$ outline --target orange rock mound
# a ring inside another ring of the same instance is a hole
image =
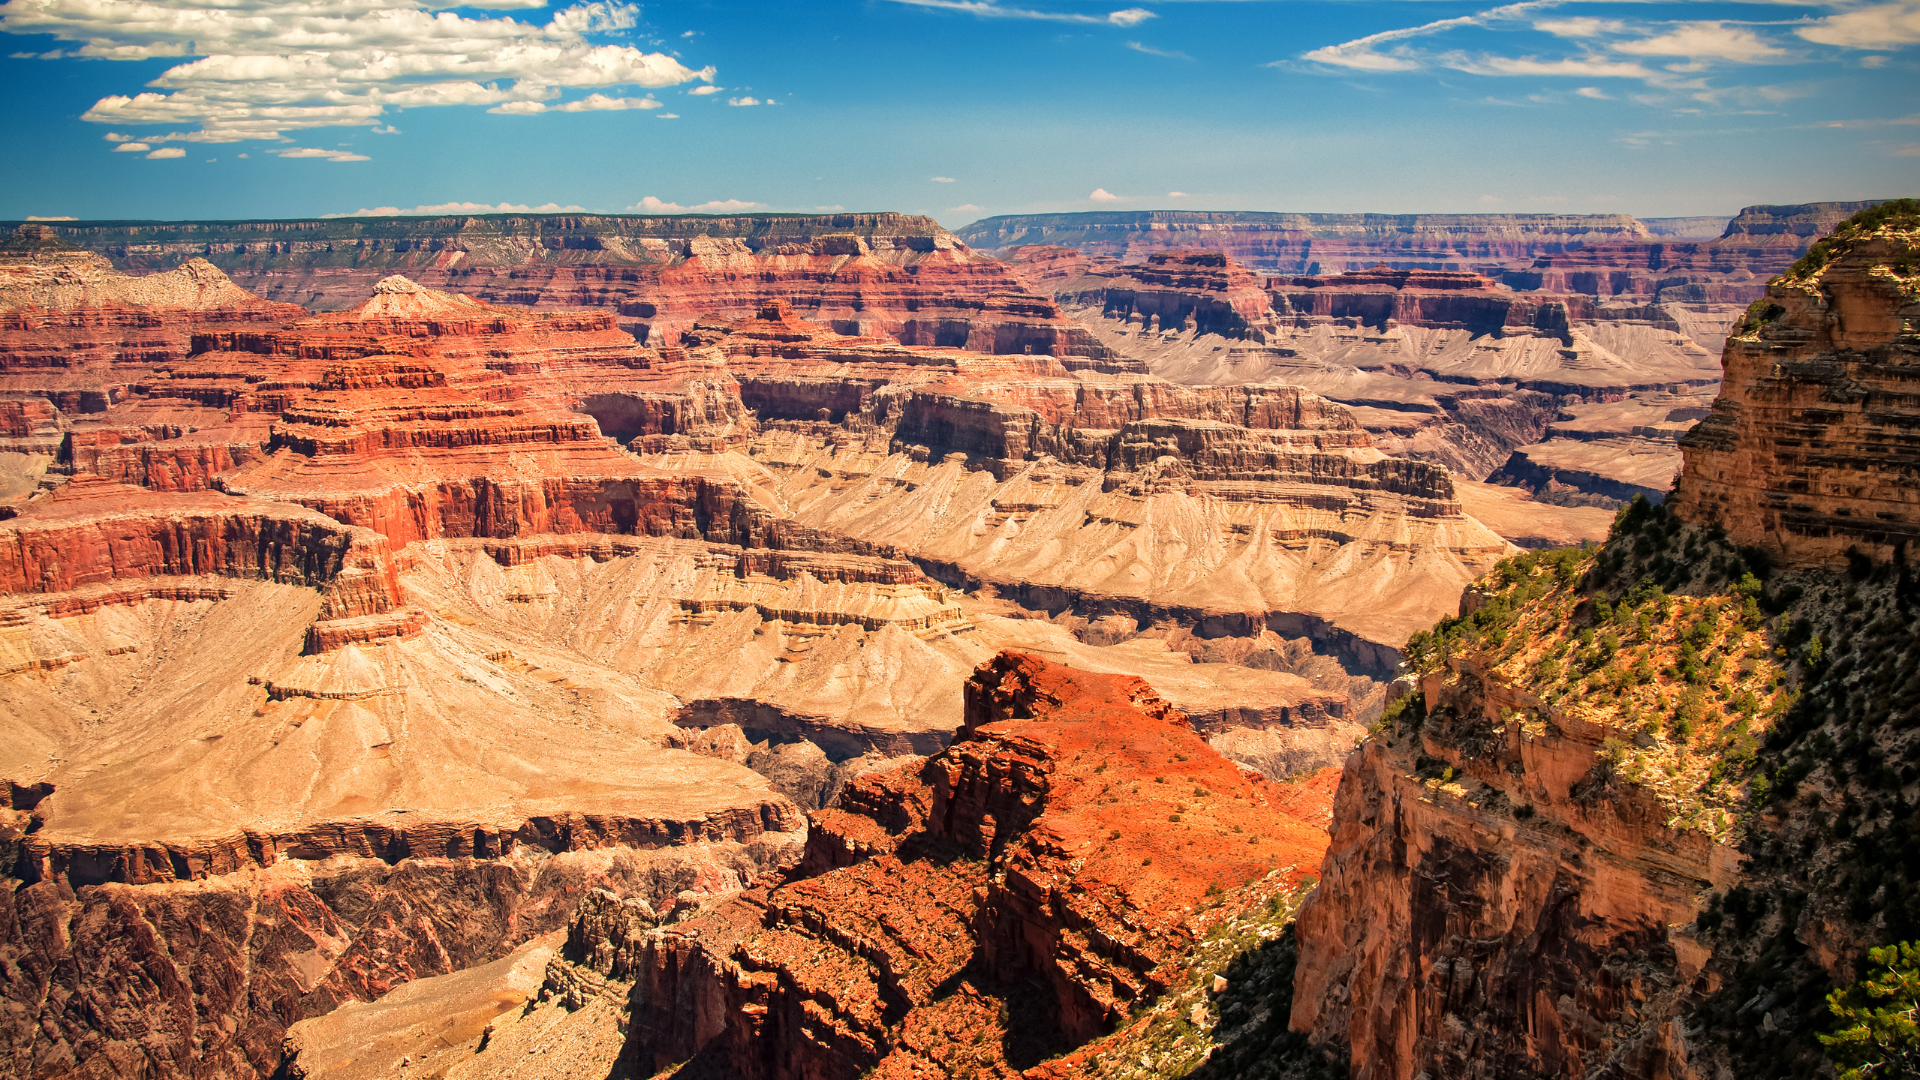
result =
[[[1252,882],[1277,867],[1308,866],[1325,850],[1326,834],[1305,819],[1325,814],[1324,789],[1291,784],[1284,812],[1275,787],[1219,758],[1173,708],[1137,678],[1089,674],[1009,651],[982,665],[968,682],[966,721],[951,748],[923,763],[853,781],[837,808],[816,813],[803,866],[779,887],[755,889],[712,912],[633,940],[609,973],[634,981],[629,1052],[642,1072],[694,1058],[699,1068],[765,1078],[938,1075],[962,1059],[991,1075],[1004,1075],[1102,1035],[1176,979],[1194,942],[1190,918],[1214,894]]]

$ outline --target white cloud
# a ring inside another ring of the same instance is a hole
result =
[[[748,107],[762,105],[761,101],[750,96],[743,97],[728,98],[728,105],[736,107]]]
[[[945,212],[949,213],[968,212],[981,212],[983,208],[969,203],[958,206],[949,208]]]
[[[315,158],[338,162],[350,162],[371,160],[368,156],[353,153],[349,151],[308,147],[275,151],[278,157],[290,159],[300,159]]]
[[[113,152],[149,152],[152,148],[149,144],[142,142],[124,142],[115,146]]]
[[[1126,43],[1126,47],[1135,51],[1145,54],[1163,58],[1186,60],[1193,59],[1183,52],[1164,50],[1147,46],[1137,41],[1130,41]]]
[[[568,89],[658,88],[714,79],[712,67],[695,70],[670,56],[592,37],[623,34],[638,25],[638,7],[623,0],[589,0],[553,12],[543,25],[508,17],[473,17],[439,9],[439,0],[9,0],[0,7],[0,30],[78,43],[73,55],[120,60],[182,59],[137,93],[103,96],[82,118],[119,127],[164,125],[182,130],[157,141],[229,141],[282,138],[284,132],[323,126],[374,126],[392,109],[449,105],[499,106],[510,102],[551,102]],[[539,8],[545,0],[483,0],[469,7]]]
[[[931,177],[931,181],[936,183],[949,184],[957,182],[954,178],[942,176]]]
[[[1761,38],[1752,30],[1741,27],[1731,27],[1719,22],[1692,22],[1682,24],[1663,34],[1614,44],[1612,50],[1630,55],[1721,59],[1738,63],[1758,63],[1785,57],[1788,53]]]
[[[625,212],[673,214],[696,212],[735,212],[763,207],[761,203],[731,199],[711,201],[690,206],[686,206],[662,200],[654,196],[646,196],[634,205],[625,208]]]
[[[1793,60],[1795,55],[1750,26],[1719,21],[1645,22],[1584,16],[1532,19],[1539,9],[1558,6],[1567,0],[1526,0],[1472,14],[1374,34],[1307,52],[1302,59],[1338,68],[1377,73],[1447,68],[1475,75],[1591,79],[1630,79],[1670,92],[1690,92],[1694,99],[1715,105],[1742,92],[1713,89],[1701,76],[1717,63],[1757,64]],[[1469,27],[1493,27],[1528,18],[1534,30],[1579,43],[1577,56],[1508,55],[1457,50],[1434,52],[1415,47],[1409,41]],[[1573,91],[1580,96],[1601,100],[1613,99],[1596,86],[1586,86]],[[1677,57],[1677,61],[1648,67],[1639,57]],[[1899,0],[1919,11],[1920,0]],[[1656,98],[1642,104],[1669,104]],[[1269,66],[1287,66],[1286,60]]]
[[[1534,57],[1508,57],[1492,55],[1476,55],[1454,52],[1439,57],[1438,62],[1443,66],[1471,74],[1494,76],[1563,76],[1587,78],[1622,78],[1652,80],[1661,78],[1660,74],[1636,62],[1608,60],[1602,57],[1583,57],[1552,60],[1541,60]]]
[[[468,215],[510,213],[569,213],[584,212],[584,208],[572,205],[564,206],[552,203],[536,206],[503,202],[496,205],[468,202],[448,202],[405,209],[389,206],[361,209],[348,214],[327,214],[324,218]]]
[[[649,97],[643,98],[613,97],[593,92],[584,98],[558,105],[548,105],[542,102],[523,101],[506,103],[488,110],[489,113],[532,115],[551,111],[558,112],[616,111],[634,109],[649,110],[661,108],[662,103]]]
[[[147,159],[167,159],[182,158],[186,155],[184,149],[177,147],[164,147],[146,154]]]
[[[78,220],[76,217],[68,215],[58,216],[51,216],[29,215],[25,220],[29,222],[42,222],[73,221]]]
[[[1628,25],[1622,20],[1581,16],[1561,19],[1540,20],[1533,23],[1534,29],[1560,37],[1583,39],[1624,32]]]
[[[114,132],[109,132],[104,135],[105,140],[110,142],[121,143],[131,141],[135,137]]]
[[[1104,16],[1046,11],[1026,8],[1006,7],[990,0],[891,0],[904,5],[960,12],[986,18],[1002,18],[1130,27],[1157,16],[1151,11],[1141,8],[1130,8],[1113,11]]]
[[[662,113],[656,114],[656,118],[665,120],[678,119],[680,118],[680,114],[674,113]]]
[[[1346,42],[1313,50],[1303,55],[1303,59],[1320,64],[1372,72],[1394,72],[1418,70],[1423,64],[1406,46],[1397,46],[1386,54],[1376,51],[1378,46],[1441,33],[1460,27],[1485,25],[1489,21],[1511,16],[1526,10],[1547,5],[1546,0],[1531,0],[1527,3],[1515,4],[1474,15],[1443,19],[1413,27],[1376,33]]]
[[[1886,50],[1920,41],[1920,0],[1903,0],[1899,2],[1874,5],[1829,16],[1797,31],[1800,37],[1817,43],[1857,49]]]
[[[238,158],[245,159],[249,157],[249,154],[242,152],[237,155]]]
[[[845,210],[844,206],[836,204],[834,205],[815,206],[816,211],[825,212],[841,212]]]
[[[1184,198],[1189,197],[1187,193],[1180,191],[1170,191],[1167,195],[1168,198]]]
[[[694,87],[687,92],[694,96],[702,96],[714,94],[722,92],[725,89],[716,85],[708,84]]]
[[[1107,202],[1118,201],[1121,197],[1113,194],[1107,191],[1103,188],[1097,188],[1087,196],[1090,200],[1098,202]]]

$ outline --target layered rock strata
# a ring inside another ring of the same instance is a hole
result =
[[[907,344],[962,347],[987,353],[1041,353],[1095,366],[1111,354],[1048,301],[1027,291],[998,262],[975,255],[929,218],[897,214],[664,217],[585,215],[56,226],[53,235],[105,254],[123,269],[149,270],[172,266],[185,257],[205,257],[260,295],[331,311],[358,305],[381,277],[401,272],[430,286],[467,292],[487,301],[541,307],[590,307],[619,312],[627,328],[648,345],[670,347],[700,317],[742,318],[771,299],[787,299],[811,317],[846,333],[879,334]]]
[[[1514,292],[1470,271],[1372,267],[1333,275],[1257,277],[1217,251],[1161,252],[1140,263],[1117,264],[1058,248],[1026,249],[1015,266],[1037,289],[1050,292],[1118,352],[1144,361],[1158,375],[1184,383],[1241,383],[1274,379],[1297,384],[1349,405],[1382,449],[1438,462],[1472,479],[1489,478],[1539,491],[1570,489],[1581,499],[1612,506],[1642,489],[1663,493],[1679,458],[1666,431],[1647,438],[1623,429],[1623,442],[1581,449],[1558,446],[1558,425],[1605,406],[1646,399],[1672,403],[1667,412],[1703,413],[1717,379],[1705,343],[1715,345],[1738,309],[1730,305],[1600,304],[1584,294]],[[1573,453],[1595,467],[1541,471],[1538,460],[1557,452]]]
[[[1429,464],[1384,456],[1345,409],[1289,385],[1183,388],[1148,377],[1062,371],[1052,359],[933,352],[915,360],[896,349],[851,346],[775,307],[752,320],[709,328],[748,400],[804,402],[737,454],[648,457],[662,467],[725,471],[807,526],[891,548],[954,584],[986,584],[1051,612],[1068,606],[1089,619],[1124,613],[1141,625],[1170,619],[1209,626],[1203,637],[1274,631],[1288,637],[1313,636],[1366,672],[1391,668],[1382,644],[1418,624],[1395,622],[1432,597],[1433,584],[1504,553],[1504,543],[1460,512],[1445,471]],[[1176,563],[1158,557],[1170,543],[1184,553]]]
[[[1760,546],[1785,566],[1837,564],[1851,551],[1875,559],[1888,559],[1920,538],[1920,347],[1914,335],[1920,292],[1913,270],[1920,234],[1898,221],[1876,227],[1849,227],[1825,242],[1825,259],[1773,281],[1725,349],[1726,388],[1710,415],[1681,441],[1688,465],[1676,490],[1675,509],[1685,520],[1722,525],[1738,543]]]

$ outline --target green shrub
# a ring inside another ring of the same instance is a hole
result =
[[[1920,944],[1906,942],[1870,950],[1869,958],[1874,970],[1853,986],[1834,991],[1827,997],[1828,1007],[1838,1021],[1835,1032],[1818,1037],[1838,1070],[1839,1080],[1871,1080],[1920,1077],[1920,1028],[1916,1024],[1916,1014],[1920,1007]]]

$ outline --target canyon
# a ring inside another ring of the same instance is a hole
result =
[[[21,226],[0,256],[0,861],[0,1073],[25,1077],[1069,1076],[1775,1076],[1815,1067],[1820,995],[1851,977],[1864,947],[1909,931],[1912,886],[1896,868],[1914,781],[1893,688],[1911,667],[1911,211],[1820,205],[1750,208],[1729,222],[1224,215],[983,223],[956,236],[909,215],[476,218]]]
[[[1067,334],[1032,345],[917,343],[802,319],[787,302],[715,298],[665,345],[643,345],[610,309],[507,306],[386,274],[350,309],[317,313],[253,297],[208,261],[132,278],[38,226],[16,233],[1,384],[10,438],[0,563],[3,585],[0,774],[8,780],[5,1070],[18,1075],[271,1076],[293,1022],[540,949],[598,889],[664,917],[781,880],[805,858],[809,814],[945,750],[962,726],[968,674],[1009,647],[1103,678],[1145,678],[1219,775],[1324,776],[1379,709],[1399,638],[1512,547],[1463,511],[1443,468],[1384,455],[1342,407],[1287,385],[1180,388]],[[1092,338],[1039,301],[1039,319]]]

